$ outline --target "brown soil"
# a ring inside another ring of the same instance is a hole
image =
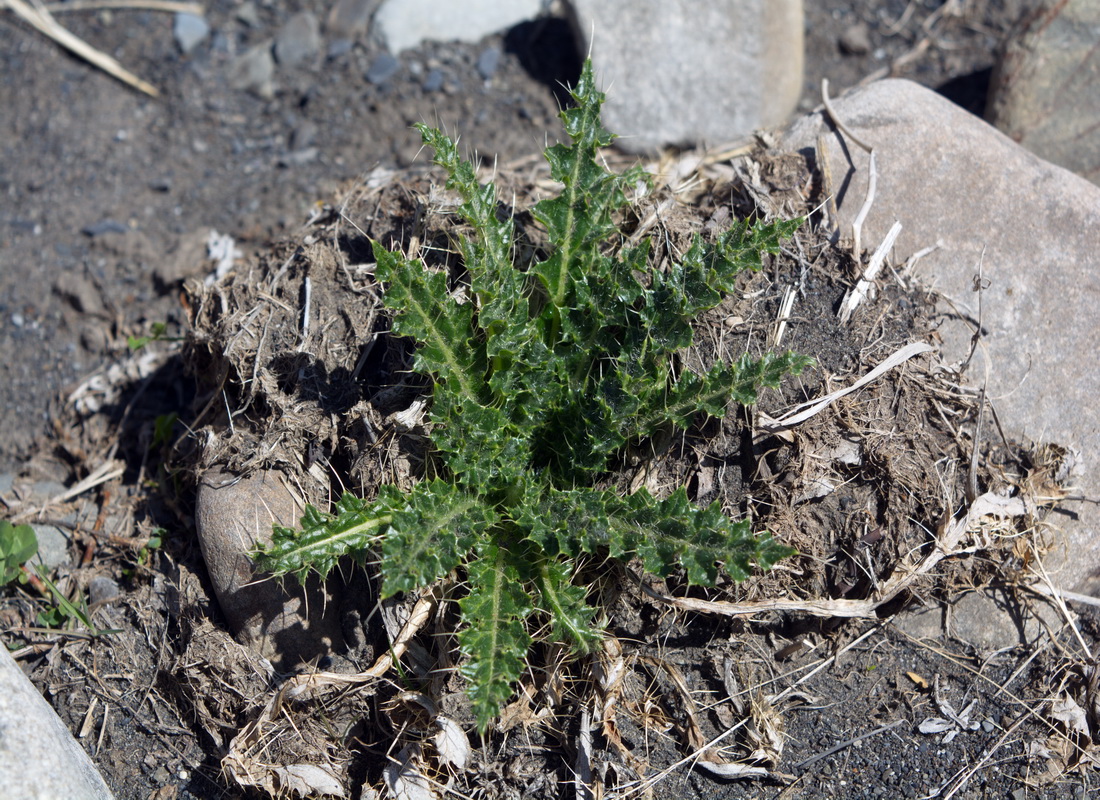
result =
[[[175,57],[169,26],[153,15],[67,17],[75,32],[153,78],[171,98],[158,104],[139,98],[19,27],[0,27],[7,129],[5,186],[11,199],[0,284],[6,353],[0,459],[31,477],[76,481],[107,459],[121,459],[125,474],[46,514],[71,530],[84,555],[56,576],[63,589],[83,594],[94,576],[111,576],[124,588],[121,597],[94,610],[95,625],[120,631],[100,638],[22,632],[49,603],[28,589],[7,589],[0,610],[26,670],[86,745],[119,798],[238,796],[243,790],[222,770],[232,739],[257,719],[284,679],[226,635],[194,541],[192,470],[214,464],[327,475],[308,492],[321,505],[340,487],[369,493],[380,480],[408,481],[424,452],[416,437],[394,435],[391,418],[425,390],[407,371],[408,345],[386,335],[366,239],[444,244],[453,220],[427,201],[441,178],[425,166],[409,123],[440,118],[477,152],[498,156],[498,177],[521,210],[549,187],[535,152],[559,135],[554,95],[513,52],[553,41],[553,26],[471,46],[432,46],[402,57],[403,70],[389,86],[365,87],[360,76],[377,51],[365,44],[320,69],[283,75],[283,92],[268,102],[235,92],[224,83],[224,52]],[[813,613],[814,604],[869,602],[928,554],[965,507],[978,400],[928,355],[920,355],[789,432],[764,435],[762,417],[740,413],[703,424],[625,465],[616,480],[662,492],[683,484],[700,503],[718,499],[736,516],[749,514],[801,553],[768,575],[706,591],[644,578],[633,565],[595,571],[614,635],[600,659],[574,661],[550,645],[532,653],[532,674],[494,734],[476,745],[470,768],[448,775],[426,735],[425,699],[470,730],[458,679],[423,679],[413,698],[396,679],[323,688],[260,731],[279,747],[244,753],[256,765],[325,764],[354,785],[380,785],[385,766],[408,744],[420,744],[426,772],[462,795],[556,797],[573,793],[573,774],[588,737],[579,720],[590,713],[593,780],[614,797],[656,774],[655,797],[918,797],[948,790],[974,766],[955,797],[1005,797],[1040,786],[1044,797],[1085,797],[1090,775],[1070,772],[1090,743],[1053,719],[1045,700],[1070,694],[1087,709],[1093,685],[1074,636],[1062,628],[1037,646],[990,653],[961,641],[916,642],[893,624],[891,615],[910,600],[952,598],[966,585],[1007,584],[1042,548],[1027,524],[969,535],[975,549],[910,582],[872,613],[853,620]],[[844,327],[835,311],[856,276],[854,264],[816,219],[760,274],[701,322],[687,369],[770,344],[785,287],[798,290],[782,346],[815,356],[818,366],[759,404],[770,414],[852,382],[907,342],[934,339],[934,323],[921,287],[892,281]],[[828,3],[808,4],[808,107],[818,102],[817,77],[829,75],[835,93],[887,64],[976,108],[993,47],[1014,19],[1017,4]],[[660,226],[666,246],[749,213],[788,216],[814,208],[826,191],[811,164],[758,151],[704,165]],[[1015,485],[1038,497],[1050,489],[1046,461],[999,441],[982,449],[974,479],[982,492]],[[388,636],[377,619],[314,668],[340,675],[364,670]],[[246,253],[232,277],[205,288],[203,244],[209,226],[233,234]],[[936,693],[980,725],[951,739],[917,731],[922,719],[944,715]],[[425,95],[411,62],[442,65],[458,90]],[[188,345],[160,341],[130,355],[125,341],[161,320]],[[118,365],[76,400],[54,400],[58,391],[100,363]],[[427,657],[450,664],[445,613],[421,636]],[[725,617],[722,605],[777,599],[811,608]],[[720,774],[754,751],[769,776],[730,784]],[[505,47],[502,65],[488,84],[475,74],[476,54],[491,44]],[[839,38],[862,19],[873,45],[866,54],[841,54]],[[309,349],[301,341],[300,299],[309,276],[314,325]],[[304,163],[288,157],[308,124],[321,157]],[[207,16],[242,41],[256,37],[217,5]],[[110,217],[129,230],[86,237],[79,229]],[[156,439],[157,418],[179,413],[171,438]],[[34,501],[15,492],[4,499],[16,516]],[[32,424],[51,406],[50,440]],[[1088,616],[1078,626],[1090,646],[1098,632]],[[701,758],[702,745],[742,724]],[[273,21],[287,16],[277,3],[262,10]],[[1048,759],[1026,749],[1030,741],[1054,751]],[[878,731],[821,759],[832,747]]]

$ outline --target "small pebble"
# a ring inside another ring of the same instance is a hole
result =
[[[326,52],[326,58],[330,60],[336,59],[348,53],[352,50],[354,43],[352,39],[343,38],[332,41],[329,45]]]
[[[320,52],[322,44],[319,22],[316,16],[309,12],[301,12],[291,17],[282,27],[276,37],[274,48],[275,59],[281,66],[292,67],[308,62]]]
[[[491,47],[481,52],[478,58],[477,65],[477,70],[483,79],[489,80],[498,68],[501,55],[501,51],[495,47]]]
[[[89,602],[92,605],[108,602],[118,597],[121,593],[119,586],[113,579],[105,576],[96,576],[88,584]]]
[[[873,46],[869,27],[864,23],[860,22],[849,26],[841,35],[839,39],[840,48],[843,53],[851,55],[864,55],[870,52]]]
[[[56,526],[40,524],[33,525],[38,543],[38,552],[35,560],[40,563],[48,570],[52,570],[62,565],[69,563],[69,539],[63,531]]]
[[[442,71],[438,69],[432,69],[428,74],[422,85],[422,90],[426,93],[432,93],[438,91],[442,88],[444,79]]]
[[[271,99],[274,95],[274,85],[273,81],[275,65],[270,42],[266,42],[253,47],[234,61],[229,71],[230,84],[235,89],[248,91],[263,99]]]
[[[387,81],[397,73],[400,67],[400,62],[393,56],[387,53],[383,53],[374,59],[365,76],[368,82],[375,85],[381,84]]]
[[[123,234],[127,233],[128,229],[124,224],[110,219],[105,219],[82,228],[81,231],[84,235],[94,238],[109,233],[116,233]]]
[[[176,13],[174,18],[173,33],[178,46],[183,54],[188,54],[208,36],[210,29],[209,25],[202,16],[186,13]]]

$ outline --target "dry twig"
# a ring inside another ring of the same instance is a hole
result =
[[[0,7],[6,7],[31,26],[63,47],[126,84],[154,98],[159,97],[159,91],[151,84],[137,77],[123,67],[118,61],[87,44],[58,23],[44,6],[33,6],[23,0],[0,0]]]

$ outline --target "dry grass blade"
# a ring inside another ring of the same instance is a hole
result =
[[[151,84],[132,74],[113,58],[92,47],[59,24],[45,7],[35,7],[22,0],[0,0],[0,5],[8,7],[23,20],[44,35],[124,83],[155,98],[159,96],[159,91]]]
[[[915,356],[934,350],[931,345],[921,342],[913,342],[901,348],[860,379],[848,387],[831,393],[819,399],[798,406],[786,415],[778,419],[771,418],[759,411],[760,427],[770,435],[791,428],[809,419],[822,411],[837,400],[876,380],[891,369]]]
[[[840,310],[839,317],[842,324],[847,324],[855,310],[866,298],[874,281],[885,262],[886,255],[892,247],[902,228],[901,223],[895,222],[873,255],[856,285],[846,297],[843,302]]]

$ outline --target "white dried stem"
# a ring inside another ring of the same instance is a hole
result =
[[[847,295],[840,308],[839,317],[842,324],[846,324],[854,311],[866,298],[885,261],[886,256],[894,244],[902,228],[900,222],[895,221],[886,236],[873,255],[857,284]]]

